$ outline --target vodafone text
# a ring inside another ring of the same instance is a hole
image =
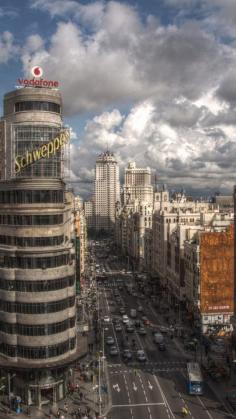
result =
[[[52,87],[57,88],[59,85],[58,81],[54,81],[50,80],[49,81],[41,78],[42,79],[22,79],[18,78],[18,82],[21,86],[22,85],[30,87],[36,87],[34,86],[41,87]]]

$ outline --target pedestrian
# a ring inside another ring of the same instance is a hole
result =
[[[65,413],[68,413],[68,405],[65,401],[64,405],[64,409]]]
[[[80,401],[82,401],[83,397],[83,393],[81,392],[79,393]]]

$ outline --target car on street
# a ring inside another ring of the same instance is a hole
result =
[[[138,361],[143,362],[147,361],[146,360],[146,356],[144,351],[142,350],[138,350],[136,356]]]
[[[122,318],[123,323],[125,324],[129,323],[129,319],[127,315],[124,314]]]
[[[150,325],[150,321],[149,320],[146,316],[142,316],[142,320],[145,326],[146,325]]]
[[[184,344],[184,349],[187,350],[191,351],[195,351],[196,349],[197,342],[193,340],[188,340],[190,341],[185,341]]]
[[[166,350],[166,346],[164,342],[160,342],[158,345],[158,349],[161,351],[165,351]]]
[[[171,331],[171,329],[165,326],[161,326],[163,325],[159,326],[159,331],[162,333],[167,333]]]
[[[236,410],[236,389],[232,389],[234,390],[230,390],[226,392],[226,399],[230,405],[231,405],[234,410]]]
[[[124,349],[122,353],[122,357],[126,360],[131,360],[132,358],[132,352],[128,349]]]
[[[110,355],[114,356],[118,355],[118,350],[116,346],[111,346],[109,353]]]
[[[122,330],[122,326],[121,325],[117,323],[116,325],[115,323],[115,331],[117,332],[121,332]]]
[[[146,328],[140,327],[138,331],[138,334],[143,336],[147,334],[147,331],[144,329]]]
[[[143,313],[143,308],[140,304],[140,306],[138,306],[137,310],[139,311],[137,312]]]
[[[108,316],[104,316],[103,320],[105,323],[109,323],[110,321],[110,317]]]
[[[158,332],[154,334],[153,338],[153,342],[159,344],[163,342],[164,340],[164,338],[162,334]]]
[[[108,336],[106,339],[106,344],[108,345],[112,345],[116,342],[114,342],[114,338],[112,336]]]
[[[138,328],[142,326],[142,322],[141,321],[137,319],[136,321],[135,319],[134,325],[137,329]]]
[[[126,329],[127,332],[129,333],[133,333],[134,332],[134,328],[131,324],[127,324]]]
[[[119,311],[121,312],[119,313],[123,315],[124,313],[125,315],[125,308],[123,307],[121,307]]]

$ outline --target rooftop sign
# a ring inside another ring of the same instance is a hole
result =
[[[70,133],[68,129],[64,129],[58,134],[59,135],[47,143],[42,145],[34,150],[30,151],[27,150],[25,154],[18,156],[16,156],[15,161],[15,173],[18,174],[21,170],[34,163],[44,158],[49,158],[54,155],[64,146],[69,142],[70,137]]]
[[[50,80],[46,80],[42,78],[43,73],[43,69],[39,66],[35,66],[31,69],[31,73],[33,77],[32,79],[28,79],[18,78],[18,81],[19,85],[26,87],[44,87],[49,88],[51,87],[58,88],[59,84],[58,81]]]

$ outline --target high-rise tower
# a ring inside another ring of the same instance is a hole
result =
[[[77,358],[75,279],[75,265],[72,241],[72,200],[63,180],[64,160],[65,147],[69,139],[69,132],[63,128],[61,109],[61,95],[57,89],[29,87],[24,87],[4,95],[4,115],[1,121],[0,144],[1,151],[0,214],[0,359],[1,373],[7,375],[9,395],[20,396],[25,403],[39,405],[64,398],[70,378],[69,365]]]
[[[119,172],[119,168],[116,160],[112,152],[108,151],[99,155],[96,161],[95,176],[95,216],[96,230],[103,230],[108,232],[114,230],[115,224],[115,206],[116,202],[120,200],[120,191]]]

